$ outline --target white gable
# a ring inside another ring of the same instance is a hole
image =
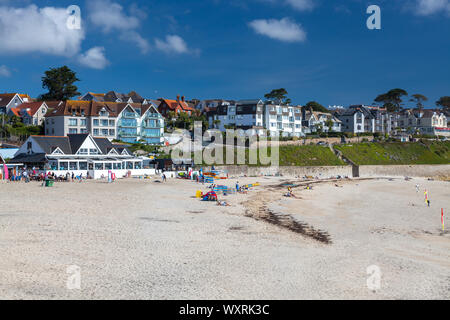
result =
[[[64,151],[63,153],[62,151],[58,146],[52,153],[52,155],[64,155]]]
[[[110,149],[112,150],[107,154],[109,155],[113,154],[114,155],[119,155],[117,151],[113,148],[114,149]]]
[[[89,149],[94,149],[98,150],[99,155],[100,154],[102,153],[100,149],[99,149],[97,145],[91,136],[89,135],[82,144],[79,149],[86,149],[91,150]],[[75,151],[78,152],[79,150]]]
[[[29,153],[27,154],[34,153],[45,153],[44,151],[34,139],[31,135],[19,149],[15,155],[15,156],[24,153]]]

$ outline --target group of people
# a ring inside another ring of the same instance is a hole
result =
[[[70,173],[68,171],[65,175],[61,175],[57,176],[54,172],[46,172],[48,173],[41,172],[37,172],[35,168],[31,169],[27,169],[23,170],[18,174],[12,174],[9,176],[9,180],[14,182],[15,181],[22,181],[26,183],[32,181],[43,182],[41,181],[51,180],[61,182],[68,182],[72,181],[72,182],[76,181],[81,182],[86,179],[90,179],[89,174],[85,176],[81,173],[77,176],[74,172]]]

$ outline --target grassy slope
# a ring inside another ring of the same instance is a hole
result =
[[[345,165],[328,147],[311,145],[309,146],[280,146],[280,165],[283,166],[336,166]]]
[[[450,164],[450,142],[425,142],[425,144],[421,143],[365,143],[350,145],[344,145],[336,146],[335,148],[342,151],[345,156],[353,161],[357,164],[363,165],[402,164]]]

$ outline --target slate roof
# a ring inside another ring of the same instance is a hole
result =
[[[56,148],[59,148],[65,154],[72,154],[72,150],[70,142],[68,137],[46,136],[32,136],[35,142],[39,144],[39,146],[43,149],[46,154],[50,154],[54,152]]]
[[[16,95],[16,93],[6,93],[4,94],[0,94],[0,107],[6,107]]]
[[[26,164],[29,163],[39,163],[46,162],[46,154],[42,153],[29,155],[30,154],[27,154],[23,153],[16,156],[8,162],[13,164],[22,163]]]
[[[90,134],[68,134],[67,136],[69,140],[69,143],[71,147],[71,151],[74,153],[78,152],[81,146],[89,135]]]
[[[36,113],[41,107],[41,106],[45,104],[45,102],[41,102],[43,101],[39,102],[24,103],[20,105],[16,108],[12,108],[16,110],[10,110],[13,111],[17,116],[16,112],[22,115],[24,115],[26,112],[29,116],[33,117]]]

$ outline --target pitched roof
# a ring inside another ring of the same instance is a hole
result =
[[[0,107],[6,107],[16,95],[16,93],[3,93],[5,94],[0,94]]]
[[[46,103],[41,101],[42,102],[26,102],[20,105],[16,108],[13,109],[18,109],[22,116],[23,115],[25,114],[25,112],[30,116],[34,116],[44,104],[46,105]]]
[[[160,98],[160,101],[165,103],[171,110],[175,110],[179,107],[181,107],[182,110],[187,111],[194,111],[194,108],[190,107],[185,101],[179,100],[174,100],[162,98]]]
[[[21,117],[20,111],[22,111],[18,108],[11,108],[10,111],[11,112],[16,116],[19,117]]]
[[[67,137],[68,137],[72,152],[74,153],[78,152],[78,151],[86,139],[89,135],[90,134],[68,134]]]
[[[72,149],[68,137],[48,136],[32,136],[34,140],[42,149],[46,154],[50,154],[54,152],[56,148],[59,148],[65,154],[72,154]]]

